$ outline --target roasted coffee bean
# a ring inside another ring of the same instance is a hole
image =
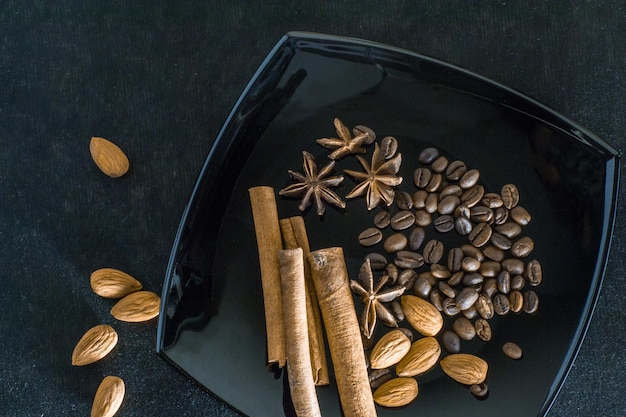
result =
[[[397,322],[401,322],[405,318],[404,313],[400,302],[396,299],[397,300],[393,300],[390,304],[391,310]]]
[[[498,273],[502,270],[502,266],[500,262],[490,261],[486,261],[482,263],[479,271],[483,276],[488,277],[496,277]]]
[[[418,274],[418,278],[420,277],[427,280],[431,285],[432,286],[436,286],[438,282],[438,280],[435,276],[434,277],[430,271],[423,271],[419,273]]]
[[[441,292],[441,293],[447,297],[454,299],[458,293],[459,292],[455,289],[449,286],[446,282],[442,281],[438,281],[438,288]]]
[[[402,250],[397,252],[395,257],[394,262],[399,268],[410,269],[416,269],[424,264],[424,259],[421,254],[415,252]]]
[[[425,207],[425,202],[428,195],[428,192],[425,190],[418,190],[412,195],[412,199],[413,207],[416,209],[421,209]]]
[[[448,269],[452,272],[458,272],[461,268],[461,263],[464,257],[463,251],[460,248],[456,247],[449,251],[447,261]]]
[[[467,171],[467,166],[463,161],[457,160],[451,162],[446,169],[446,179],[453,181],[458,181]]]
[[[426,278],[418,276],[413,286],[413,290],[416,295],[427,300],[429,296],[432,289],[432,285]]]
[[[470,216],[470,208],[462,204],[455,208],[454,215],[457,218],[465,218],[469,220]]]
[[[463,277],[462,282],[464,286],[472,286],[480,284],[482,284],[484,280],[484,277],[479,273],[474,272],[472,273],[465,273]]]
[[[484,294],[480,294],[476,302],[476,308],[479,314],[483,319],[488,320],[492,318],[494,314],[494,306],[491,299]]]
[[[519,275],[513,275],[511,279],[511,289],[514,290],[522,290],[525,285],[525,280],[523,276]]]
[[[494,213],[492,209],[485,206],[477,205],[470,208],[470,220],[476,223],[493,223]]]
[[[493,245],[498,248],[504,251],[509,249],[513,246],[512,245],[511,241],[505,236],[496,232],[493,232],[490,240]]]
[[[482,293],[484,294],[488,297],[490,298],[498,292],[497,279],[495,278],[488,278],[483,282]]]
[[[525,272],[525,267],[524,263],[521,259],[513,258],[507,258],[501,262],[502,269],[508,270],[512,276],[517,275],[521,275]]]
[[[465,274],[464,271],[457,271],[456,273],[455,271],[447,281],[448,285],[452,286],[452,287],[456,286],[460,284]]]
[[[520,235],[522,231],[522,229],[520,225],[512,221],[509,221],[502,224],[496,225],[495,228],[496,232],[497,232],[511,239],[512,239]]]
[[[463,189],[467,189],[472,187],[477,184],[478,181],[480,177],[480,173],[477,169],[472,169],[467,171],[463,174],[459,180],[459,184]]]
[[[438,263],[442,259],[444,252],[444,247],[443,243],[435,239],[432,239],[425,244],[423,251],[424,262],[431,264]]]
[[[370,259],[370,265],[372,270],[377,271],[384,270],[387,265],[387,258],[383,255],[379,253],[371,253],[367,255],[366,254],[365,259]]]
[[[444,172],[447,168],[449,164],[449,163],[448,159],[444,156],[440,156],[433,160],[431,164],[431,169],[435,172],[440,173]]]
[[[423,243],[425,239],[425,230],[420,227],[416,227],[411,230],[408,238],[409,242],[408,244],[411,251],[416,251],[420,248]]]
[[[473,229],[471,233],[470,233],[468,237],[471,244],[476,247],[480,247],[485,245],[490,239],[492,234],[492,230],[490,226],[486,223],[478,223]]]
[[[482,251],[478,248],[470,244],[463,244],[460,248],[462,249],[463,253],[467,256],[475,258],[482,262],[486,259]]]
[[[481,266],[481,262],[477,259],[472,257],[465,257],[462,259],[461,268],[466,272],[475,272],[479,270]]]
[[[504,207],[499,207],[494,210],[494,224],[499,225],[503,224],[508,221],[509,215],[509,210]]]
[[[471,320],[475,318],[478,314],[474,304],[467,309],[462,311],[463,316]]]
[[[514,206],[510,211],[510,216],[514,221],[522,226],[524,226],[530,223],[531,219],[531,215],[529,214],[527,210],[520,206]]]
[[[473,225],[470,220],[464,217],[457,217],[455,220],[454,226],[457,233],[462,236],[466,236],[470,234],[473,228]]]
[[[389,368],[384,369],[377,369],[371,370],[368,376],[370,386],[372,390],[375,390],[385,383],[393,378],[393,376]]]
[[[384,270],[384,274],[388,276],[388,285],[394,286],[398,278],[399,273],[398,269],[396,265],[392,263],[388,263],[385,268]]]
[[[435,148],[434,147],[430,147],[423,150],[418,157],[418,161],[424,164],[429,164],[433,162],[439,155],[439,151]]]
[[[460,338],[455,332],[450,330],[446,330],[442,335],[442,345],[445,350],[450,353],[460,353]]]
[[[439,290],[435,288],[431,290],[429,297],[429,299],[431,303],[437,310],[441,312],[443,309],[443,304],[442,306],[443,298],[444,298]]]
[[[424,209],[420,209],[415,212],[415,224],[422,227],[426,227],[432,223],[432,215]]]
[[[504,259],[505,255],[505,254],[503,250],[498,248],[493,245],[487,245],[482,248],[483,254],[484,252],[485,257],[493,261],[500,262]],[[493,238],[493,233],[492,236]]]
[[[510,310],[510,306],[508,297],[504,294],[500,293],[495,295],[492,302],[494,307],[494,312],[499,315],[503,315],[507,314]]]
[[[410,210],[404,210],[397,213],[391,218],[390,225],[393,230],[403,230],[407,229],[412,226],[415,222],[415,216]]]
[[[428,184],[430,180],[432,175],[432,171],[430,169],[423,167],[418,168],[414,171],[414,175],[413,177],[415,186],[421,189],[425,189]]]
[[[359,242],[362,246],[366,246],[366,247],[374,245],[382,240],[382,233],[379,229],[375,228],[368,228],[359,234],[358,238]]]
[[[484,195],[484,187],[481,185],[476,185],[466,190],[460,197],[461,204],[471,208],[479,203]]]
[[[403,250],[407,247],[408,243],[408,238],[402,233],[394,233],[385,239],[383,246],[385,251],[389,253],[395,253],[399,251]]]
[[[523,306],[523,310],[527,313],[531,314],[537,311],[539,303],[539,299],[537,295],[534,291],[530,290],[524,293],[523,297],[524,301]]]
[[[390,213],[386,211],[381,211],[375,215],[373,223],[377,228],[382,229],[388,226],[389,226],[391,218]]]
[[[427,197],[424,208],[427,212],[431,214],[437,212],[438,200],[439,197],[437,193],[430,193]]]
[[[516,313],[520,312],[523,308],[524,300],[523,301],[523,296],[521,292],[516,290],[512,290],[508,295],[511,312],[512,311]]]
[[[455,228],[455,221],[453,217],[449,215],[442,215],[434,219],[433,224],[436,231],[441,233],[445,233],[449,232]]]
[[[507,294],[510,292],[511,276],[509,272],[505,270],[503,270],[498,273],[496,280],[498,289],[501,293],[505,294]]]
[[[383,154],[384,159],[389,159],[393,157],[396,153],[398,148],[398,143],[395,137],[391,136],[387,136],[382,139],[380,146],[380,150],[384,153]]]
[[[446,315],[451,317],[457,315],[461,312],[460,308],[457,306],[453,298],[452,298],[447,297],[443,299],[442,304],[442,312]]]
[[[413,333],[410,329],[402,327],[398,327],[398,330],[402,331],[412,343],[413,340]],[[398,304],[402,304],[399,302],[400,301],[394,300],[398,302]],[[403,317],[404,317],[404,313],[402,312]],[[403,321],[401,320],[400,320],[398,321]]]
[[[486,319],[477,319],[474,325],[475,325],[476,333],[479,338],[484,341],[490,341],[492,336],[492,332],[491,327]]]
[[[357,125],[353,128],[353,132],[354,136],[358,136],[363,133],[367,135],[365,140],[364,143],[368,145],[374,142],[376,138],[376,135],[374,131],[370,128],[366,126],[362,125]]]
[[[508,209],[514,208],[519,202],[520,196],[518,188],[513,184],[505,184],[501,190],[501,194],[504,206]]]
[[[406,269],[400,272],[397,280],[396,285],[403,286],[408,290],[414,287],[415,283],[418,279],[418,275],[416,271],[412,269]],[[432,282],[431,285],[432,287]]]
[[[538,286],[542,281],[543,276],[541,264],[536,260],[532,260],[527,264],[526,269],[526,276],[531,286]]]
[[[408,210],[412,209],[413,205],[413,203],[412,196],[408,193],[404,191],[399,191],[401,192],[396,193],[396,203],[397,207],[401,210]]]
[[[437,209],[438,213],[443,214],[441,215],[453,214],[456,208],[456,207],[460,205],[460,200],[458,196],[452,195],[448,195],[441,198],[438,204]]]
[[[507,342],[503,344],[502,349],[504,354],[508,357],[512,359],[520,359],[522,356],[522,349],[516,344],[512,342]]]
[[[498,208],[503,206],[503,201],[500,195],[496,193],[486,193],[481,201],[483,205],[492,209]]]
[[[443,182],[443,178],[441,174],[437,173],[433,173],[428,183],[425,188],[427,191],[431,192],[435,192],[439,190]]]
[[[445,266],[435,263],[436,264],[431,264],[430,271],[432,275],[438,279],[446,279],[450,278],[452,274],[451,273]]]
[[[526,236],[521,238],[512,244],[511,248],[511,254],[516,257],[520,258],[524,258],[528,256],[532,252],[534,248],[534,242],[531,238]]]
[[[476,335],[476,330],[474,324],[470,320],[465,317],[459,317],[454,320],[452,327],[454,332],[458,335],[460,339],[465,340],[472,340]]]
[[[476,397],[479,398],[483,398],[487,396],[489,392],[487,383],[484,382],[479,384],[474,384],[470,386],[470,393]]]
[[[471,287],[467,287],[460,291],[455,298],[455,302],[458,307],[463,311],[469,309],[477,300],[479,296],[479,293]]]
[[[459,199],[463,191],[459,185],[455,184],[451,184],[449,185],[448,185],[440,191],[440,198],[443,199],[444,197],[451,196],[457,196]]]

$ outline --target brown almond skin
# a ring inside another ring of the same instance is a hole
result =
[[[139,291],[130,294],[124,297],[113,306],[111,313],[116,319],[128,322],[141,322],[146,321],[158,316],[160,307],[160,297],[149,291]]]
[[[424,373],[434,367],[439,359],[441,352],[441,348],[437,340],[433,337],[425,337],[414,342],[408,352],[396,366],[396,374],[401,377],[413,377]]]
[[[488,364],[483,359],[471,354],[460,353],[458,354],[450,354],[440,361],[440,365],[443,371],[454,380],[462,384],[468,385],[481,384],[486,378],[488,370]]]
[[[407,405],[417,397],[419,389],[417,381],[413,378],[399,377],[387,381],[374,391],[373,396],[374,401],[378,404],[385,407],[399,407]]]
[[[121,378],[114,376],[108,376],[103,379],[96,392],[93,403],[90,416],[93,417],[113,417],[117,412],[121,406],[125,395],[125,384]]]
[[[114,143],[102,137],[92,137],[90,143],[90,152],[93,160],[100,170],[111,178],[117,178],[122,176],[128,172],[129,168],[129,160],[123,151]]]
[[[405,295],[401,297],[401,304],[406,318],[413,328],[421,334],[425,336],[434,336],[439,333],[439,332],[443,326],[443,318],[440,312],[431,303],[413,295]]]
[[[72,355],[72,365],[77,366],[84,366],[95,362],[105,357],[116,345],[118,341],[118,335],[114,329],[108,325],[102,324],[89,329],[81,338],[74,348]]]
[[[121,298],[131,293],[138,291],[142,289],[142,284],[132,276],[122,271],[112,268],[102,268],[93,272],[90,277],[90,284],[93,291],[98,295],[107,298]]]
[[[372,350],[370,357],[370,367],[373,369],[383,369],[388,368],[396,364],[404,357],[411,347],[411,341],[403,331],[399,330],[392,330],[381,337]]]

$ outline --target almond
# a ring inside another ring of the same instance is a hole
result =
[[[91,275],[90,280],[91,288],[96,294],[106,298],[121,298],[131,293],[138,291],[142,289],[142,284],[132,276],[119,270],[111,268],[104,268],[94,271]]]
[[[410,295],[405,295],[401,297],[401,304],[405,317],[412,327],[424,336],[434,336],[439,333],[439,332],[443,326],[443,317],[436,307],[429,302],[416,296]]]
[[[451,354],[440,361],[441,367],[446,374],[459,383],[467,385],[479,384],[485,381],[488,370],[488,365],[486,361],[474,355],[461,353],[459,354]]]
[[[114,376],[108,376],[103,379],[96,392],[91,411],[91,417],[113,417],[119,409],[123,401],[125,393],[125,384],[121,378]]]
[[[123,175],[129,170],[129,160],[123,151],[114,143],[102,137],[92,137],[90,143],[90,152],[93,160],[101,171],[110,177],[115,178],[121,177]]]
[[[437,340],[433,337],[428,336],[416,341],[411,346],[407,354],[399,362],[396,367],[396,374],[401,377],[413,377],[424,373],[434,367],[439,359],[441,352],[441,348]]]
[[[419,390],[417,381],[414,378],[400,377],[387,381],[374,391],[373,396],[374,401],[378,404],[385,407],[400,407],[408,404],[416,398]]]
[[[95,362],[105,357],[116,345],[118,341],[118,334],[111,326],[102,324],[94,327],[90,329],[83,335],[74,348],[72,355],[72,365],[79,366],[87,365]]]
[[[411,347],[411,341],[403,331],[399,330],[393,330],[383,335],[374,347],[370,355],[370,365],[372,369],[384,369],[392,366],[399,362],[404,357]]]
[[[155,317],[159,314],[160,302],[159,296],[149,291],[139,291],[130,294],[124,297],[113,306],[111,313],[116,319],[128,322],[140,322],[149,320]]]

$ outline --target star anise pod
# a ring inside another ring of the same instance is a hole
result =
[[[344,180],[343,176],[338,176],[328,177],[334,168],[335,161],[332,161],[319,171],[313,157],[310,153],[303,151],[303,166],[304,174],[290,170],[288,172],[291,178],[298,182],[280,190],[279,195],[294,197],[303,197],[298,209],[303,211],[312,204],[312,199],[314,198],[316,205],[318,215],[323,215],[325,211],[324,200],[341,208],[345,208],[346,204],[336,193],[329,189],[329,187],[338,185]]]
[[[369,258],[367,258],[360,268],[359,275],[360,284],[357,280],[350,280],[350,286],[353,292],[360,296],[364,304],[364,309],[361,318],[361,325],[364,335],[369,339],[374,333],[377,322],[379,319],[386,325],[390,327],[398,327],[397,322],[394,316],[383,303],[390,302],[403,294],[405,290],[405,286],[399,286],[383,289],[389,278],[388,274],[383,275],[379,281],[375,283],[373,273],[371,267]]]
[[[349,154],[365,153],[366,149],[362,145],[367,142],[371,133],[355,130],[355,136],[353,137],[348,128],[337,118],[334,118],[334,124],[338,138],[321,138],[316,140],[317,143],[328,149],[334,150],[329,154],[329,158],[333,160],[338,160]]]
[[[395,193],[393,187],[402,183],[402,177],[396,175],[400,169],[401,161],[401,154],[398,153],[395,157],[385,161],[383,153],[380,148],[377,142],[373,152],[371,166],[362,156],[356,156],[365,171],[363,172],[348,170],[344,170],[344,172],[360,182],[346,197],[347,199],[366,194],[366,199],[368,210],[372,210],[379,204],[381,200],[389,207],[394,201]]]

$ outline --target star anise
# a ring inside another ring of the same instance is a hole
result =
[[[366,199],[368,210],[372,210],[379,204],[381,200],[389,207],[394,201],[395,192],[392,187],[399,185],[402,181],[402,177],[395,175],[398,173],[401,163],[401,154],[398,153],[395,157],[385,161],[383,153],[380,148],[377,142],[373,152],[371,166],[362,156],[356,156],[365,171],[363,172],[348,170],[344,170],[344,172],[360,182],[346,197],[347,199],[366,194]]]
[[[303,197],[298,209],[303,211],[312,204],[312,199],[315,199],[318,215],[323,215],[325,211],[324,200],[341,208],[345,208],[346,204],[336,193],[329,189],[329,187],[338,185],[344,180],[343,176],[338,176],[328,177],[334,168],[335,161],[332,161],[319,171],[313,157],[310,153],[303,151],[303,166],[304,174],[290,170],[288,172],[291,178],[298,182],[280,190],[279,195],[294,197]]]
[[[390,327],[398,327],[397,322],[394,316],[383,303],[390,302],[403,294],[405,290],[405,286],[399,286],[383,289],[389,278],[385,273],[378,282],[374,283],[374,278],[369,259],[368,257],[360,268],[359,275],[360,284],[357,280],[350,280],[350,286],[353,292],[362,298],[364,305],[364,309],[361,318],[361,325],[364,335],[369,339],[374,333],[378,319],[386,325]]]
[[[355,135],[353,138],[348,128],[337,118],[334,118],[334,124],[338,138],[321,138],[316,140],[317,143],[328,149],[334,150],[329,154],[329,158],[333,160],[338,160],[349,154],[365,153],[366,149],[362,145],[367,142],[371,133],[355,130]]]

